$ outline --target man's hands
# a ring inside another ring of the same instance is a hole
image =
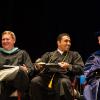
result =
[[[69,63],[65,62],[59,62],[58,65],[62,68],[67,69],[69,67]]]
[[[27,74],[28,72],[28,68],[24,63],[22,67],[21,65],[22,70],[26,72]]]
[[[38,70],[44,69],[42,68],[46,65],[45,64],[44,62],[37,62],[39,63],[35,63],[35,68]]]

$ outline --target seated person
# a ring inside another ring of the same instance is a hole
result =
[[[86,83],[84,90],[84,94],[83,92],[85,100],[100,100],[100,85],[99,87],[100,81],[100,50],[99,50],[97,51],[92,54],[91,55],[87,60],[85,64],[84,70],[84,74],[87,80],[87,85]],[[99,33],[97,33],[98,42],[100,45],[100,31]]]
[[[57,50],[56,50],[52,52],[46,52],[40,59],[36,60],[36,64],[37,63],[35,67],[40,68],[40,72],[38,76],[34,77],[31,81],[30,88],[30,94],[31,100],[47,100],[47,97],[49,100],[48,93],[50,90],[54,91],[55,95],[55,100],[59,100],[60,98],[61,97],[66,100],[71,100],[73,99],[73,95],[71,83],[71,78],[75,76],[76,74],[80,74],[82,73],[84,64],[82,59],[79,53],[75,51],[71,51],[69,50],[71,45],[71,40],[69,34],[65,33],[61,33],[57,38],[57,46],[58,46]],[[51,63],[58,64],[60,68],[59,67],[59,72],[54,72],[47,68],[46,68],[45,64],[44,66],[42,65],[46,63]],[[51,83],[49,84],[49,81]],[[50,85],[51,85],[52,86],[48,86]],[[53,98],[51,99],[53,100]]]
[[[29,79],[28,75],[30,75],[34,70],[33,63],[32,63],[28,53],[24,50],[19,49],[18,47],[14,47],[15,41],[16,43],[16,38],[14,33],[11,31],[4,31],[2,34],[2,48],[0,48],[0,81],[6,81],[7,85],[6,83],[6,90],[2,91],[0,100],[1,100],[2,97],[3,100],[7,100],[8,97],[12,90],[11,89],[13,88],[18,90],[23,94],[21,94],[23,98],[24,93],[29,87]]]

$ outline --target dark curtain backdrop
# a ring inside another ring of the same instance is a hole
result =
[[[100,31],[100,5],[99,1],[93,1],[67,0],[1,0],[0,3],[0,32],[4,31],[5,30],[11,30],[15,32],[17,39],[16,46],[20,47],[22,49],[26,49],[29,53],[33,61],[33,62],[45,52],[47,51],[51,51],[56,49],[56,38],[59,33],[64,32],[69,32],[71,36],[72,40],[72,44],[71,49],[79,51],[82,56],[84,61],[86,60],[89,55],[97,49],[99,49],[95,35],[95,32]]]

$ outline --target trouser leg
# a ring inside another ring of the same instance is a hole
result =
[[[28,76],[23,70],[19,70],[18,74],[17,74],[15,79],[14,80],[14,87],[21,91],[26,91],[29,87],[29,80]]]
[[[33,100],[46,100],[47,94],[48,92],[46,90],[46,84],[45,86],[46,82],[43,82],[43,79],[39,76],[34,78],[33,78],[30,85],[30,99]]]
[[[63,96],[64,94],[65,100],[73,100],[72,93],[72,88],[70,80],[66,78],[61,78],[60,81],[60,95]]]

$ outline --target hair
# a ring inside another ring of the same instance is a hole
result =
[[[10,36],[15,40],[16,40],[16,36],[15,36],[14,32],[10,31],[4,31],[2,34],[2,36],[6,34],[12,35]]]
[[[57,40],[57,41],[61,41],[61,40],[63,36],[67,36],[70,37],[69,33],[62,33],[58,35]]]

